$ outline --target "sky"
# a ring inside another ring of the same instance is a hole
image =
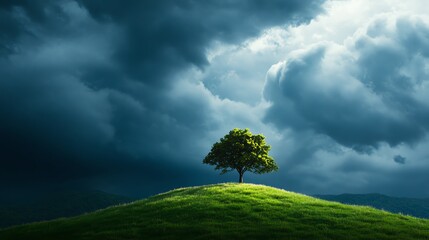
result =
[[[142,197],[180,187],[239,180],[236,172],[223,175],[201,162],[214,143],[234,128],[248,128],[254,133],[264,134],[279,168],[278,172],[263,175],[245,174],[243,181],[268,185],[306,194],[381,193],[393,196],[429,197],[429,44],[429,11],[424,0],[316,0],[312,1],[290,0],[221,0],[196,1],[190,0],[129,1],[107,0],[0,1],[0,194],[11,195],[29,194],[61,188],[89,188],[135,197]]]

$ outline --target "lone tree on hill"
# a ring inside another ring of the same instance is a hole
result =
[[[243,174],[247,171],[260,174],[278,170],[278,168],[274,160],[268,153],[271,147],[265,143],[265,138],[262,134],[254,135],[247,129],[239,129],[235,128],[213,145],[211,150],[205,158],[204,157],[203,163],[216,166],[215,170],[221,170],[221,174],[236,170],[239,174],[239,183],[243,183]]]

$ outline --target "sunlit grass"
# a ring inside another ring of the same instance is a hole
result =
[[[0,231],[0,239],[429,239],[429,221],[408,216],[390,213],[367,207],[351,206],[317,199],[303,195],[261,185],[227,183],[215,185],[177,189],[172,191],[129,204],[113,207],[77,217],[33,224],[16,227]]]

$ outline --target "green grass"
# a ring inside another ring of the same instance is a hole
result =
[[[420,219],[408,216],[390,213],[368,207],[353,206],[321,200],[303,195],[261,185],[229,183],[179,189],[128,204],[112,207],[81,216],[31,224],[0,230],[0,239],[4,240],[9,239],[429,239],[429,220]]]

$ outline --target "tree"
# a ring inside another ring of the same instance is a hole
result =
[[[221,170],[221,174],[236,170],[239,175],[239,183],[243,183],[243,174],[247,171],[260,174],[278,170],[278,168],[274,160],[268,153],[271,147],[265,143],[265,138],[262,134],[254,135],[247,129],[239,129],[235,128],[213,145],[211,150],[205,158],[204,157],[203,163],[216,166],[214,170]]]

